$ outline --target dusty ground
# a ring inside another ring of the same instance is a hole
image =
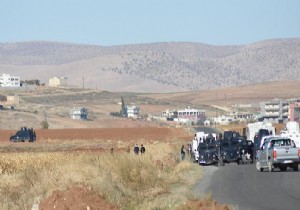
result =
[[[261,84],[232,88],[195,92],[164,94],[128,94],[111,93],[94,90],[77,90],[38,88],[36,92],[16,93],[0,93],[9,95],[14,94],[20,95],[20,104],[16,105],[16,110],[8,110],[0,111],[0,133],[1,151],[20,151],[23,145],[32,145],[34,151],[50,147],[56,150],[56,146],[66,144],[65,148],[71,148],[68,142],[82,141],[74,148],[79,151],[94,148],[101,150],[103,145],[109,148],[116,145],[120,146],[124,149],[129,145],[145,143],[150,144],[158,142],[172,142],[176,139],[183,142],[192,139],[194,134],[183,128],[175,128],[177,124],[168,124],[164,122],[141,120],[133,120],[111,117],[108,113],[120,111],[120,97],[124,96],[126,103],[140,106],[142,115],[146,117],[153,114],[158,114],[167,109],[182,108],[188,105],[193,107],[206,109],[208,113],[216,111],[209,105],[216,105],[222,107],[228,107],[236,103],[248,103],[269,100],[276,97],[283,98],[299,97],[300,83],[286,82],[277,82],[268,84]],[[109,204],[99,195],[92,194],[90,189],[83,186],[73,186],[64,192],[56,191],[48,198],[42,202],[43,209],[67,209],[89,209],[111,209],[118,209],[117,206]],[[28,143],[12,143],[8,141],[10,135],[15,133],[21,126],[33,127],[37,135],[37,140],[34,144]],[[87,107],[90,112],[90,121],[70,120],[69,109],[75,107]],[[186,209],[205,209],[201,206],[210,205],[215,209],[226,209],[211,201],[192,201],[187,204]],[[46,119],[49,124],[49,129],[41,130],[41,122]],[[235,127],[239,132],[243,127]],[[234,128],[223,128],[225,130]]]
[[[120,209],[118,206],[107,202],[100,194],[94,192],[86,186],[81,185],[77,186],[73,186],[68,189],[69,190],[63,191],[58,190],[53,192],[51,196],[43,200],[39,205],[39,210],[49,210],[53,209],[66,210],[72,209],[73,210],[101,210],[99,209],[108,210],[116,210]]]

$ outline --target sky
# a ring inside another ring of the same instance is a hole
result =
[[[249,44],[267,39],[286,38],[300,38],[300,0],[0,0],[0,43],[31,41],[51,41],[108,46],[117,45],[162,42],[195,42],[216,45],[238,45]]]

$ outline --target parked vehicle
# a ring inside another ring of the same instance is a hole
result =
[[[271,135],[275,135],[275,127],[270,123],[258,122],[254,122],[256,123],[250,123],[248,124],[246,129],[247,134],[246,135],[248,140],[252,140],[254,143],[254,139],[257,134],[258,134],[260,129],[263,129],[268,130],[269,134],[267,135],[273,134]]]
[[[296,146],[292,144],[292,140],[288,138],[284,138],[280,137],[277,138],[273,138],[269,140],[265,141],[257,157],[256,167],[258,171],[263,171],[264,169],[268,169],[270,173],[271,172],[275,169],[273,168],[278,168],[282,171],[286,171],[287,167],[291,167],[294,171],[298,171],[299,160],[300,156],[300,151]]]
[[[246,140],[242,139],[240,140],[239,141],[239,156],[237,161],[241,164],[253,163],[253,153],[254,145],[252,141],[250,140]]]
[[[231,141],[223,140],[220,145],[221,155],[221,157],[224,163],[229,163],[236,162],[238,165],[241,158],[240,156],[239,141],[235,140]]]
[[[26,142],[24,141],[32,142],[36,141],[36,134],[34,130],[33,129],[33,128],[22,127],[19,131],[18,130],[14,136],[13,134],[10,138],[10,141],[15,142]]]
[[[257,156],[257,154],[261,146],[262,138],[266,136],[272,136],[272,132],[271,131],[267,129],[261,128],[261,130],[260,128],[256,134],[255,133],[254,140],[254,152],[253,154],[255,160]]]
[[[240,137],[239,132],[233,131],[225,131],[223,137],[224,140],[227,141],[232,141],[236,140]]]
[[[209,143],[207,144],[213,143],[215,142],[217,138],[217,134],[213,133],[196,132],[195,135],[194,139],[192,140],[191,147],[191,155],[192,159],[196,162],[198,162],[199,153],[198,148],[200,143]]]
[[[204,165],[217,164],[218,162],[217,145],[218,144],[212,143],[200,143],[198,147],[199,157],[198,162],[200,165]]]

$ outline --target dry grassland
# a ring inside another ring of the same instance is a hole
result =
[[[65,190],[74,185],[83,185],[88,186],[91,191],[97,193],[103,197],[106,201],[124,209],[171,209],[179,207],[187,200],[193,198],[190,188],[201,178],[202,168],[187,161],[180,162],[179,157],[180,145],[174,145],[163,143],[158,144],[146,145],[146,154],[137,156],[132,153],[127,154],[124,150],[117,150],[113,153],[102,151],[87,151],[83,150],[77,151],[63,151],[63,152],[47,150],[46,146],[43,151],[27,151],[3,153],[0,159],[0,209],[6,210],[7,209],[13,210],[30,209],[34,203],[42,201],[51,195],[54,190]],[[184,175],[192,171],[194,171],[194,177],[190,177],[187,181]]]

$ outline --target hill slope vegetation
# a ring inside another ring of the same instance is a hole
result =
[[[9,73],[27,79],[37,78],[46,83],[51,76],[65,76],[69,78],[69,85],[82,86],[113,91],[158,92],[170,92],[196,90],[202,90],[281,80],[296,80],[300,78],[300,38],[286,39],[268,40],[248,45],[232,46],[215,46],[198,43],[160,43],[114,46],[109,47],[48,42],[0,43],[0,73]]]

